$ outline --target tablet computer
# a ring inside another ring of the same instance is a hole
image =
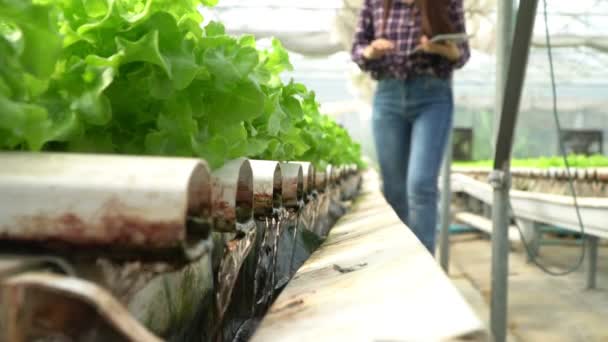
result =
[[[434,43],[439,43],[443,42],[450,41],[454,43],[459,43],[467,40],[473,36],[465,33],[454,33],[452,34],[443,34],[437,35],[430,39],[429,42]]]

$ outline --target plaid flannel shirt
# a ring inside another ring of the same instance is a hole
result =
[[[446,79],[451,78],[453,70],[462,67],[470,57],[470,50],[467,42],[457,43],[460,52],[460,58],[456,61],[451,61],[442,56],[425,53],[421,51],[413,52],[419,44],[422,32],[421,14],[416,5],[402,0],[394,0],[386,25],[385,33],[382,34],[382,23],[384,15],[383,0],[366,0],[361,11],[351,52],[353,61],[364,71],[369,71],[374,79],[390,78],[405,79],[418,75],[432,75]],[[385,38],[394,42],[396,47],[395,51],[375,60],[366,60],[363,56],[363,50],[376,38]],[[448,13],[456,32],[466,32],[463,4],[463,0],[449,0],[449,6]]]

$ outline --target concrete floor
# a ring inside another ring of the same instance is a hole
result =
[[[608,341],[608,246],[599,247],[597,290],[585,290],[586,274],[586,264],[573,274],[562,277],[553,277],[544,273],[535,266],[527,262],[523,250],[510,253],[509,312],[510,341],[526,342],[547,341]],[[480,317],[488,325],[491,282],[491,251],[490,240],[481,234],[469,233],[451,236],[451,255],[450,276],[455,284]],[[541,246],[540,257],[545,264],[567,267],[576,263],[581,247],[571,245]]]

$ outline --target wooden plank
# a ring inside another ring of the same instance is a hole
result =
[[[368,198],[355,204],[351,213],[346,215],[331,231],[326,241],[302,267],[274,303],[252,339],[253,342],[270,341],[437,341],[473,335],[473,340],[487,340],[486,331],[477,317],[431,256],[385,202],[383,210],[374,209],[367,218],[359,218],[358,207],[369,208],[370,201],[384,201],[380,196],[365,196]]]

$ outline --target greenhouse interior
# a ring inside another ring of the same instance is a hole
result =
[[[0,0],[0,342],[53,341],[470,341],[608,341],[608,169],[608,0],[583,0]]]

